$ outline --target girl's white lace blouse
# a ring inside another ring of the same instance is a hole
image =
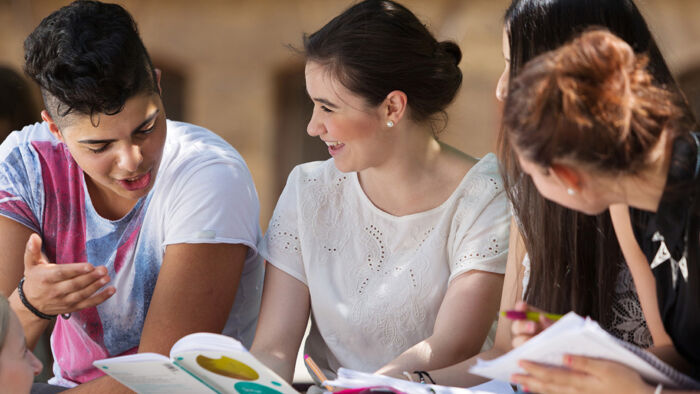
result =
[[[300,164],[290,174],[259,251],[267,261],[308,286],[312,305],[312,326],[305,350],[326,372],[335,371],[341,366],[362,371],[374,371],[410,347],[431,335],[437,313],[450,280],[473,269],[504,274],[508,247],[510,213],[494,154],[488,154],[469,171],[449,198],[438,207],[419,213],[398,217],[382,211],[372,204],[361,188],[356,173],[342,173],[336,169],[332,160]]]

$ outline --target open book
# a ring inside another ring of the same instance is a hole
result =
[[[207,393],[286,394],[297,393],[292,387],[270,369],[253,357],[240,342],[230,337],[218,334],[206,333],[194,333],[186,336],[177,341],[171,349],[170,358],[154,353],[141,353],[95,361],[93,365],[137,393]]]
[[[509,384],[503,382],[493,381],[477,386],[466,389],[466,388],[449,387],[431,384],[425,384],[379,375],[342,368],[338,369],[338,377],[334,380],[325,382],[325,384],[332,386],[338,391],[342,388],[350,389],[361,388],[390,388],[392,392],[397,392],[415,394],[474,394],[497,393],[501,394],[514,393]]]
[[[604,330],[594,321],[571,312],[548,328],[519,347],[500,357],[489,361],[478,360],[477,364],[469,369],[471,373],[495,379],[507,381],[513,373],[525,373],[518,365],[518,361],[522,359],[563,367],[563,355],[570,354],[606,359],[623,364],[635,370],[647,381],[654,384],[661,383],[667,388],[700,389],[700,383],[676,370],[650,353],[629,343],[620,340],[612,336]]]

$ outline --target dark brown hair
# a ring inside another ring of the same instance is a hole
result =
[[[528,159],[544,167],[550,167],[555,160],[573,162],[604,173],[635,174],[646,167],[649,152],[657,143],[664,130],[673,131],[672,123],[680,117],[680,112],[674,103],[670,92],[654,84],[652,76],[646,69],[649,60],[643,55],[638,56],[626,42],[606,30],[595,30],[587,32],[557,50],[541,55],[528,63],[512,84],[506,104],[504,124],[514,146]]]
[[[499,155],[503,180],[530,260],[530,279],[523,298],[530,304],[555,313],[563,313],[573,310],[579,314],[591,316],[609,330],[614,319],[613,308],[617,283],[624,261],[608,212],[595,216],[590,216],[561,206],[542,197],[529,177],[523,173],[515,156],[507,133],[502,131],[499,136]],[[513,0],[505,15],[505,23],[510,52],[510,81],[514,80],[528,61],[543,53],[557,48],[593,25],[605,27],[623,39],[639,54],[647,54],[650,62],[650,70],[655,79],[671,90],[680,92],[658,47],[642,15],[632,0]]]
[[[57,10],[42,20],[24,42],[25,56],[24,72],[40,86],[46,109],[54,119],[62,118],[73,112],[90,116],[101,113],[114,114],[120,112],[128,99],[138,94],[146,92],[158,93],[155,70],[139,35],[136,24],[130,14],[121,5],[85,0],[78,0]]]
[[[315,33],[304,37],[304,49],[307,59],[329,66],[331,73],[350,91],[364,98],[370,106],[378,106],[392,90],[399,90],[407,94],[410,116],[417,121],[431,120],[436,113],[445,116],[444,110],[453,101],[462,81],[462,73],[458,66],[461,59],[461,51],[455,43],[450,41],[438,42],[410,10],[395,2],[388,0],[366,0],[353,6],[334,18]]]

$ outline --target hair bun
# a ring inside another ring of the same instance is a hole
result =
[[[608,84],[611,80],[628,80],[637,71],[644,68],[645,64],[638,64],[637,58],[632,48],[624,41],[606,30],[598,29],[586,32],[571,43],[579,48],[573,55],[562,52],[561,56],[569,57],[561,59],[566,68],[601,84],[606,88],[611,88]]]
[[[443,41],[438,43],[439,49],[448,55],[453,58],[455,65],[459,65],[462,58],[462,53],[458,45],[452,41]]]
[[[656,85],[646,67],[648,57],[643,54],[637,55],[626,42],[607,31],[596,30],[587,32],[556,50],[542,55],[528,62],[511,84],[504,117],[505,128],[517,147],[531,160],[546,168],[555,160],[565,159],[607,174],[637,174],[649,164],[650,154],[666,129],[675,134],[676,122],[682,115],[675,103],[674,93]]]

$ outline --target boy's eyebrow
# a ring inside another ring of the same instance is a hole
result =
[[[145,120],[134,129],[131,134],[134,134],[138,132],[145,126],[152,122],[159,113],[161,111],[157,108],[152,114],[148,116]],[[81,140],[77,142],[84,144],[96,144],[114,142],[116,139],[105,139],[101,140],[89,139]]]
[[[316,101],[325,105],[332,108],[338,108],[338,106],[323,98],[313,98],[313,101]]]

